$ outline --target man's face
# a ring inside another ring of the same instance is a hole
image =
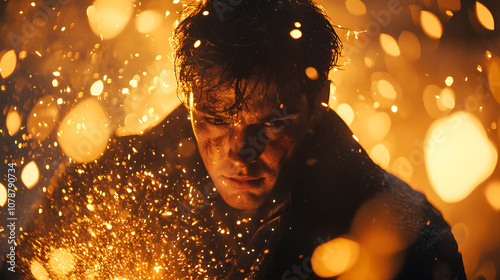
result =
[[[246,98],[244,107],[236,113],[231,113],[221,111],[234,103],[234,88],[223,88],[213,93],[208,93],[210,102],[205,97],[199,101],[195,94],[191,96],[191,122],[197,140],[198,148],[207,170],[221,196],[227,204],[234,208],[241,209],[254,209],[260,206],[266,199],[275,186],[279,176],[290,176],[293,171],[288,167],[298,146],[304,138],[310,126],[307,102],[305,96],[299,100],[290,100],[278,102],[277,92],[273,86],[258,85],[250,97]]]

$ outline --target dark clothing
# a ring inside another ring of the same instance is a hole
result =
[[[420,194],[403,182],[374,164],[354,138],[351,131],[332,110],[309,135],[299,152],[300,165],[293,185],[286,189],[275,189],[269,201],[253,214],[230,208],[216,193],[195,146],[195,142],[185,108],[179,107],[159,125],[143,135],[111,139],[107,153],[96,162],[62,168],[48,186],[47,203],[35,214],[32,225],[20,240],[18,270],[15,275],[4,270],[5,279],[27,279],[36,260],[51,275],[58,274],[52,253],[57,248],[69,253],[69,275],[85,278],[106,279],[117,277],[167,279],[289,279],[318,279],[311,268],[310,257],[318,245],[341,236],[346,236],[359,243],[365,254],[372,263],[370,272],[383,274],[388,279],[465,279],[462,257],[448,225],[437,210]]]

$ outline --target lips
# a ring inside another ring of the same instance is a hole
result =
[[[227,181],[229,186],[238,189],[248,189],[257,188],[261,186],[264,181],[264,177],[242,176],[237,176],[229,177],[223,176]]]

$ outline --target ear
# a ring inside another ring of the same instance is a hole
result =
[[[325,82],[321,88],[319,93],[316,98],[311,117],[311,122],[312,120],[313,125],[315,125],[321,120],[323,116],[329,109],[328,105],[330,96],[330,88],[332,81],[328,79]]]
[[[323,107],[325,107],[321,104],[327,104],[329,103],[330,93],[330,89],[332,81],[328,79],[327,79],[321,89],[318,98],[318,104]]]

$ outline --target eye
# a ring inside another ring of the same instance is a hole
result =
[[[265,127],[274,130],[281,130],[285,128],[285,127],[289,122],[289,120],[287,119],[275,119],[264,123]]]
[[[226,125],[230,123],[224,119],[220,118],[206,117],[205,120],[209,123],[215,125]]]

